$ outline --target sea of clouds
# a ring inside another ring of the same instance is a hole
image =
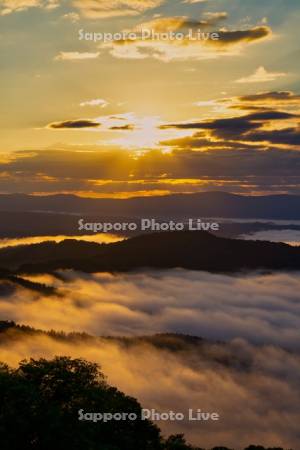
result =
[[[179,270],[154,271],[126,274],[85,274],[72,271],[61,271],[59,278],[47,275],[33,277],[29,278],[56,287],[56,295],[46,296],[19,288],[14,292],[0,298],[0,317],[46,330],[85,331],[94,335],[131,335],[152,334],[160,332],[172,332],[195,335],[214,340],[229,340],[237,337],[245,339],[254,344],[272,344],[291,349],[300,349],[300,278],[298,272],[292,273],[260,274],[256,273],[234,276],[220,275],[177,269]]]
[[[21,288],[14,291],[2,289],[0,300],[0,317],[45,330],[83,331],[96,335],[127,336],[150,335],[163,332],[181,333],[200,336],[213,341],[217,340],[226,341],[225,345],[204,343],[208,350],[189,347],[185,351],[174,351],[137,340],[133,345],[125,346],[117,340],[58,340],[48,335],[13,335],[8,339],[0,338],[0,360],[15,366],[21,359],[66,355],[85,358],[99,363],[110,384],[137,398],[145,408],[153,408],[162,412],[171,410],[186,413],[190,408],[219,413],[222,418],[217,422],[166,422],[159,424],[165,434],[183,432],[193,443],[203,447],[222,445],[239,449],[252,443],[298,449],[300,440],[299,424],[300,414],[300,354],[300,308],[299,304],[300,280],[299,273],[247,274],[237,276],[217,275],[178,269],[165,271],[124,274],[85,274],[68,271],[60,272],[59,277],[48,275],[31,277],[32,280],[46,283],[56,288],[55,295],[46,296]]]

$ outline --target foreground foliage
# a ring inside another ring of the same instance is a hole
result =
[[[159,428],[148,420],[141,420],[141,406],[135,399],[127,396],[115,388],[108,385],[97,364],[90,363],[81,359],[73,359],[66,357],[57,357],[52,360],[39,359],[21,362],[17,369],[12,369],[4,364],[0,364],[0,441],[2,450],[51,450],[55,449],[60,450],[181,450],[203,450],[188,445],[183,435],[170,436],[167,440],[162,438]],[[81,408],[85,411],[115,413],[122,411],[136,414],[139,418],[134,421],[116,421],[91,423],[78,420],[78,412]],[[260,446],[250,446],[245,450],[283,450],[281,449],[266,449]],[[231,450],[224,447],[216,447],[212,450]]]

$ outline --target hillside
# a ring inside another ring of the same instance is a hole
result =
[[[300,195],[243,196],[222,192],[204,192],[193,194],[178,194],[155,197],[140,197],[125,199],[84,198],[73,195],[59,195],[39,196],[20,194],[0,195],[0,211],[20,212],[29,211],[41,211],[89,215],[127,217],[165,217],[169,218],[184,217],[214,217],[235,218],[284,219],[300,220]]]
[[[41,273],[61,269],[71,269],[89,272],[114,271],[128,271],[143,268],[170,269],[179,267],[187,269],[217,272],[231,272],[262,269],[272,270],[287,269],[300,269],[300,247],[292,247],[285,244],[260,241],[249,241],[217,237],[206,232],[172,232],[168,233],[156,233],[137,236],[127,240],[110,244],[100,244],[70,240],[66,240],[60,243],[49,242],[33,245],[5,248],[0,251],[0,268],[23,272]]]

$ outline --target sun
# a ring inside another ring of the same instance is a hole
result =
[[[132,126],[131,130],[126,132],[122,132],[122,135],[113,140],[113,142],[123,147],[131,149],[154,148],[158,147],[159,143],[163,136],[162,130],[158,129],[162,122],[158,116],[150,116],[138,117],[133,114],[130,118],[130,122]]]
[[[162,143],[163,141],[184,135],[189,134],[187,131],[179,132],[178,130],[162,129],[161,126],[164,122],[160,116],[138,116],[133,113],[129,113],[122,116],[123,122],[125,116],[131,126],[129,130],[120,132],[118,136],[109,141],[110,144],[114,144],[127,149],[143,150],[144,149],[162,149]]]

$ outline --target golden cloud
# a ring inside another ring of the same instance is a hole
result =
[[[54,59],[57,61],[73,61],[86,60],[97,59],[100,54],[100,52],[65,52],[61,51]]]
[[[241,79],[236,80],[236,83],[262,83],[267,82],[274,81],[279,78],[286,76],[287,74],[283,72],[269,72],[262,66],[260,66],[254,73],[248,76],[240,78]]]
[[[144,11],[155,8],[161,5],[165,0],[74,0],[73,3],[74,6],[79,9],[80,13],[85,17],[91,19],[107,18],[111,17],[126,16],[134,16],[144,12]]]
[[[38,7],[46,9],[51,10],[59,6],[59,0],[0,0],[0,16],[8,15],[14,12],[18,12],[26,10],[30,8]]]
[[[212,33],[199,33],[196,30],[193,35],[188,33],[180,39],[152,35],[145,38],[118,40],[101,44],[101,49],[107,49],[111,55],[117,58],[132,59],[138,59],[153,58],[164,62],[168,62],[176,60],[186,60],[191,59],[202,60],[215,59],[221,57],[240,54],[247,45],[261,41],[271,36],[272,33],[269,27],[264,26],[251,28],[247,30],[221,31],[215,32],[219,39],[211,39]],[[175,32],[190,25],[190,30],[194,28],[197,23],[199,27],[201,22],[190,21],[186,18],[180,17],[169,17],[141,24],[137,27],[138,31],[143,29],[149,30],[152,26],[155,33],[161,33]]]

